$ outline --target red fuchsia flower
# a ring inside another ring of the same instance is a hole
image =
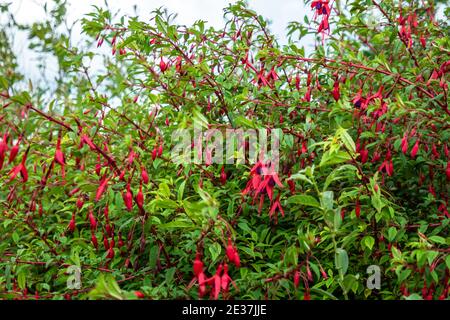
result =
[[[372,159],[372,163],[377,162],[381,157],[380,153],[377,151],[376,150],[373,154]]]
[[[323,270],[322,266],[320,266],[320,271],[322,276],[325,280],[328,279],[328,276],[324,269]]]
[[[142,183],[139,188],[139,190],[136,196],[136,202],[140,210],[141,209],[143,208],[144,200],[144,196],[142,190]]]
[[[168,66],[169,65],[165,62],[164,61],[162,57],[161,58],[159,66],[161,71],[161,72],[165,72],[167,70]]]
[[[297,74],[295,78],[295,86],[297,90],[300,90],[300,78],[298,74]]]
[[[124,246],[124,242],[122,238],[121,232],[119,232],[118,235],[118,247],[119,249],[123,247]]]
[[[233,246],[231,238],[229,236],[228,240],[228,244],[226,250],[226,254],[230,262],[234,263],[239,269],[240,265],[240,258],[236,247]]]
[[[334,83],[334,84],[332,92],[333,98],[336,100],[334,101],[338,101],[340,97],[339,82],[337,79]]]
[[[226,183],[227,179],[227,173],[226,175],[223,165],[221,169],[220,180],[222,185],[224,185]]]
[[[447,286],[443,291],[441,295],[440,295],[438,299],[441,300],[446,300],[448,296],[448,293],[449,289]]]
[[[328,22],[331,11],[328,2],[330,1],[326,0],[327,1],[321,0],[323,1],[312,1],[311,6],[315,13],[314,14],[314,18],[315,20],[318,16],[322,17],[322,19],[319,25],[318,32],[323,34],[322,35],[322,40],[324,39],[324,35],[327,30],[329,30],[329,24]]]
[[[436,146],[433,142],[432,146],[432,150],[431,151],[433,155],[435,158],[439,158],[440,156],[440,155],[437,150],[436,147]]]
[[[149,177],[147,172],[145,168],[143,167],[142,167],[141,171],[141,175],[142,181],[145,183],[143,184],[148,184],[149,180]]]
[[[199,297],[203,297],[206,293],[206,283],[207,279],[205,274],[202,271],[197,277],[199,285],[199,289],[198,294],[199,292]]]
[[[257,194],[260,194],[265,191],[267,194],[270,200],[272,200],[273,196],[273,190],[275,185],[278,185],[281,189],[283,186],[280,181],[277,174],[272,174],[274,175],[266,175],[262,181],[259,185],[256,191],[255,198]]]
[[[130,211],[132,210],[133,202],[133,196],[131,191],[131,187],[129,183],[127,185],[126,191],[123,195],[123,199],[126,207],[128,211]]]
[[[130,152],[128,156],[128,161],[130,165],[132,164],[137,155],[136,154],[133,150],[130,150]]]
[[[366,163],[368,159],[369,151],[367,149],[363,148],[364,149],[360,150],[361,162],[362,164]]]
[[[25,164],[27,157],[27,153],[25,153],[22,158],[22,159],[21,163],[13,168],[12,169],[9,173],[10,178],[8,182],[10,182],[14,180],[19,173],[21,174],[22,178],[22,182],[25,183],[28,181],[28,172],[26,168]]]
[[[65,163],[64,155],[62,151],[61,150],[61,145],[60,147],[61,140],[59,137],[58,139],[55,154],[55,160],[60,166],[64,167]]]
[[[411,157],[414,158],[415,158],[419,150],[419,139],[417,139],[417,140],[411,151]]]
[[[268,73],[266,77],[267,80],[271,82],[273,82],[279,79],[279,77],[274,68],[273,66],[270,71]]]
[[[8,137],[8,133],[5,133],[1,142],[0,143],[0,171],[3,167],[4,161],[6,153],[8,150],[8,143],[7,145]]]
[[[95,150],[97,149],[96,147],[90,138],[86,135],[82,135],[81,140],[82,145],[84,143],[85,143],[89,146],[91,150]]]
[[[11,163],[13,162],[17,155],[19,151],[19,147],[21,139],[21,137],[20,136],[16,144],[11,148],[8,162]]]
[[[75,217],[75,213],[72,213],[72,217],[69,223],[68,228],[70,232],[74,232],[74,231],[76,227]]]
[[[274,172],[272,167],[263,163],[261,160],[252,167],[250,174],[250,179],[242,192],[242,195],[251,194],[253,195],[253,203],[259,196],[259,202],[258,211],[260,214],[264,202],[264,198],[266,194],[267,194],[271,202],[272,201],[273,195],[273,190],[276,184],[277,185],[282,188],[283,186],[280,181],[278,175]]]
[[[352,104],[357,108],[362,108],[364,110],[366,105],[366,101],[365,100],[362,96],[362,89],[360,89],[354,98],[353,97]]]
[[[103,243],[105,251],[107,251],[109,248],[109,242],[105,233],[103,235]]]
[[[220,263],[216,271],[215,275],[205,281],[205,283],[210,284],[212,287],[211,296],[216,300],[217,300],[221,291],[222,283],[221,279],[221,275],[223,270],[223,265],[221,264]]]
[[[290,179],[287,181],[291,194],[295,194],[296,190],[295,183],[295,181],[291,179]],[[289,174],[289,178],[291,175],[292,174]]]
[[[269,216],[271,219],[273,215],[275,215],[275,219],[277,219],[278,212],[282,212],[281,213],[284,218],[284,211],[282,207],[281,206],[279,199],[280,199],[280,195],[278,195],[276,199],[273,203],[271,208],[269,212]]]
[[[114,258],[115,254],[113,247],[111,247],[108,249],[107,258],[107,259],[112,260]]]
[[[77,198],[76,205],[79,210],[80,209],[83,207],[84,203],[83,197],[81,196]]]
[[[223,292],[227,293],[229,291],[229,287],[230,283],[237,289],[238,289],[237,285],[235,283],[229,275],[228,272],[228,266],[225,262],[224,265],[223,270],[223,274],[221,278],[221,287],[223,291]]]
[[[430,194],[431,194],[435,197],[437,196],[434,188],[432,184],[430,182],[428,190]]]
[[[97,226],[97,222],[93,213],[92,209],[90,209],[89,212],[89,218],[91,230],[96,230]]]
[[[98,176],[100,176],[101,172],[102,166],[100,163],[101,159],[100,160],[100,155],[98,155],[97,158],[97,162],[95,166],[95,171]]]
[[[361,210],[359,199],[357,199],[355,205],[355,213],[357,218],[361,217],[360,216]]]
[[[312,282],[313,280],[313,278],[311,270],[309,266],[309,263],[308,260],[306,265],[307,275],[308,281]]]
[[[422,34],[420,37],[420,42],[423,48],[426,48],[426,40],[424,36]]]
[[[96,193],[95,201],[99,201],[106,189],[108,184],[109,179],[105,177],[101,180],[101,181]]]
[[[408,150],[408,138],[407,140],[408,136],[406,132],[405,133],[401,141],[401,149],[404,155],[405,154],[406,154]]]
[[[201,259],[201,255],[198,251],[196,254],[196,257],[193,263],[193,270],[195,277],[198,277],[200,273],[204,272],[203,271],[204,265]]]
[[[301,274],[299,270],[296,270],[294,273],[293,281],[295,289],[296,288],[298,288],[300,282],[301,276]]]
[[[341,217],[341,219],[344,220],[345,215],[346,211],[345,208],[341,208],[341,213],[340,211]]]
[[[92,243],[97,250],[98,248],[98,241],[94,232],[92,231],[91,235],[91,239]]]
[[[311,93],[312,89],[309,85],[308,87],[304,97],[304,101],[309,102],[311,101]]]
[[[273,86],[269,83],[264,74],[265,71],[264,68],[261,68],[260,71],[258,71],[256,75],[256,79],[253,80],[253,83],[256,83],[258,86],[258,88],[266,86],[272,87]]]

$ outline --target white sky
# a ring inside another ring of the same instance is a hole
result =
[[[126,14],[134,15],[133,6],[137,4],[140,19],[144,20],[149,17],[152,10],[161,6],[166,7],[169,12],[178,14],[176,23],[189,25],[199,19],[207,21],[208,26],[223,27],[223,10],[232,0],[124,0],[109,0],[108,4],[113,11],[120,10],[119,16]],[[276,36],[281,43],[286,43],[286,28],[289,21],[302,21],[305,14],[310,15],[310,10],[306,9],[302,0],[248,0],[250,7],[263,16],[271,21],[270,29]],[[50,5],[52,1],[42,0],[0,0],[0,3],[12,2],[12,11],[19,22],[30,23],[41,20],[45,15],[43,6],[47,1]],[[28,77],[34,78],[38,72],[32,55],[27,48],[26,36],[22,34],[15,38],[14,48],[16,52],[22,52],[19,56],[19,63],[21,71]],[[92,5],[104,6],[104,0],[68,0],[69,5],[68,14],[68,24],[83,17],[83,15],[92,11]],[[74,30],[74,37],[80,36],[81,28],[78,24]]]

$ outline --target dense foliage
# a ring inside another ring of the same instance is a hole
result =
[[[115,17],[109,10],[98,8],[82,19],[83,40],[75,46],[71,28],[65,26],[66,4],[56,0],[48,10],[48,20],[28,25],[17,23],[6,5],[1,6],[3,16],[8,18],[0,34],[0,299],[127,298],[176,299],[194,298],[245,299],[447,299],[449,286],[450,111],[448,106],[450,61],[449,14],[445,1],[305,1],[311,15],[288,25],[288,45],[281,46],[271,33],[266,20],[240,1],[226,7],[224,29],[216,30],[199,21],[191,26],[176,26],[173,16],[159,8],[148,22],[136,17]],[[179,128],[192,129],[194,121],[206,128],[282,129],[280,169],[276,176],[261,176],[254,163],[230,164],[187,163],[178,164],[171,160],[172,133]],[[15,32],[27,32],[30,48],[39,56],[50,56],[58,73],[55,81],[32,83],[18,71],[18,61],[10,45]],[[367,268],[373,264],[381,268],[381,289],[369,289]],[[314,35],[315,48],[309,55],[298,44],[302,37]],[[68,287],[74,280],[73,266],[81,268],[81,288]]]

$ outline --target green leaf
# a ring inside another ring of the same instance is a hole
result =
[[[171,284],[174,278],[174,276],[176,269],[177,268],[173,267],[169,269],[166,272],[166,276],[165,281],[166,279],[166,284]]]
[[[372,236],[366,236],[361,240],[362,244],[366,246],[370,250],[372,250],[373,246],[374,246],[375,240]]]
[[[322,193],[321,202],[321,204],[322,208],[330,210],[334,209],[333,208],[334,195],[333,191],[326,191]]]
[[[310,183],[308,184],[313,184],[313,182],[303,174],[299,173],[295,174],[293,174],[289,179],[296,180],[300,180]]]
[[[208,246],[208,248],[211,254],[211,258],[213,262],[215,262],[219,256],[222,250],[222,248],[220,244],[218,243],[213,243],[212,245]]]
[[[177,219],[164,224],[158,225],[158,229],[170,229],[185,228],[189,228],[194,227],[194,225],[192,221],[186,219],[180,218],[181,219]]]
[[[428,250],[427,255],[428,264],[431,265],[432,263],[439,254],[439,252],[437,251],[429,251]]]
[[[26,288],[26,269],[22,268],[21,268],[18,274],[17,279],[18,277],[18,282],[19,288],[23,290],[24,289]]]
[[[341,248],[339,248],[336,250],[335,259],[335,265],[341,275],[345,275],[347,271],[349,262],[347,251]]]
[[[395,238],[397,233],[397,229],[394,227],[390,227],[388,230],[388,240],[389,242],[393,242]]]
[[[339,131],[341,140],[349,151],[353,154],[356,152],[356,148],[355,144],[353,140],[346,130],[342,128],[340,128]]]
[[[333,165],[341,163],[346,162],[352,159],[350,155],[346,152],[342,151],[338,151],[334,152],[326,151],[323,155],[320,163],[319,166],[322,167]]]
[[[440,236],[430,236],[428,239],[436,243],[443,244],[444,244],[445,246],[446,242],[445,238],[444,238]]]
[[[320,294],[329,298],[333,300],[340,300],[337,298],[332,294],[326,291],[319,288],[312,287],[310,291],[314,293]]]
[[[184,198],[183,197],[186,181],[183,181],[180,185],[178,189],[177,196],[177,200],[180,201]]]
[[[314,197],[307,195],[296,195],[289,197],[289,199],[287,201],[288,204],[292,203],[294,204],[298,204],[306,206],[317,207],[315,208],[320,208],[320,204]]]

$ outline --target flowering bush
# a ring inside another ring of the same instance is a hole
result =
[[[8,299],[133,298],[172,299],[447,299],[449,286],[450,112],[448,106],[448,86],[450,66],[449,10],[444,1],[306,1],[311,14],[288,26],[288,45],[280,46],[268,28],[268,22],[239,0],[225,9],[225,26],[217,30],[200,21],[188,27],[176,25],[167,11],[155,10],[151,21],[141,21],[137,16],[115,20],[109,10],[97,8],[81,21],[86,43],[73,46],[69,32],[52,32],[63,25],[66,7],[57,1],[46,22],[23,26],[11,18],[0,35],[0,177],[0,297]],[[261,170],[269,164],[263,161],[228,164],[176,162],[171,158],[173,132],[180,129],[191,130],[195,122],[205,129],[281,129],[279,171],[266,176]],[[29,32],[29,45],[35,52],[52,55],[59,73],[54,86],[26,84],[17,69],[17,61],[10,47],[10,31],[18,28]],[[317,39],[313,53],[307,55],[297,40],[311,34]],[[371,286],[370,266],[380,267],[379,285]],[[96,71],[88,66],[101,65]]]

